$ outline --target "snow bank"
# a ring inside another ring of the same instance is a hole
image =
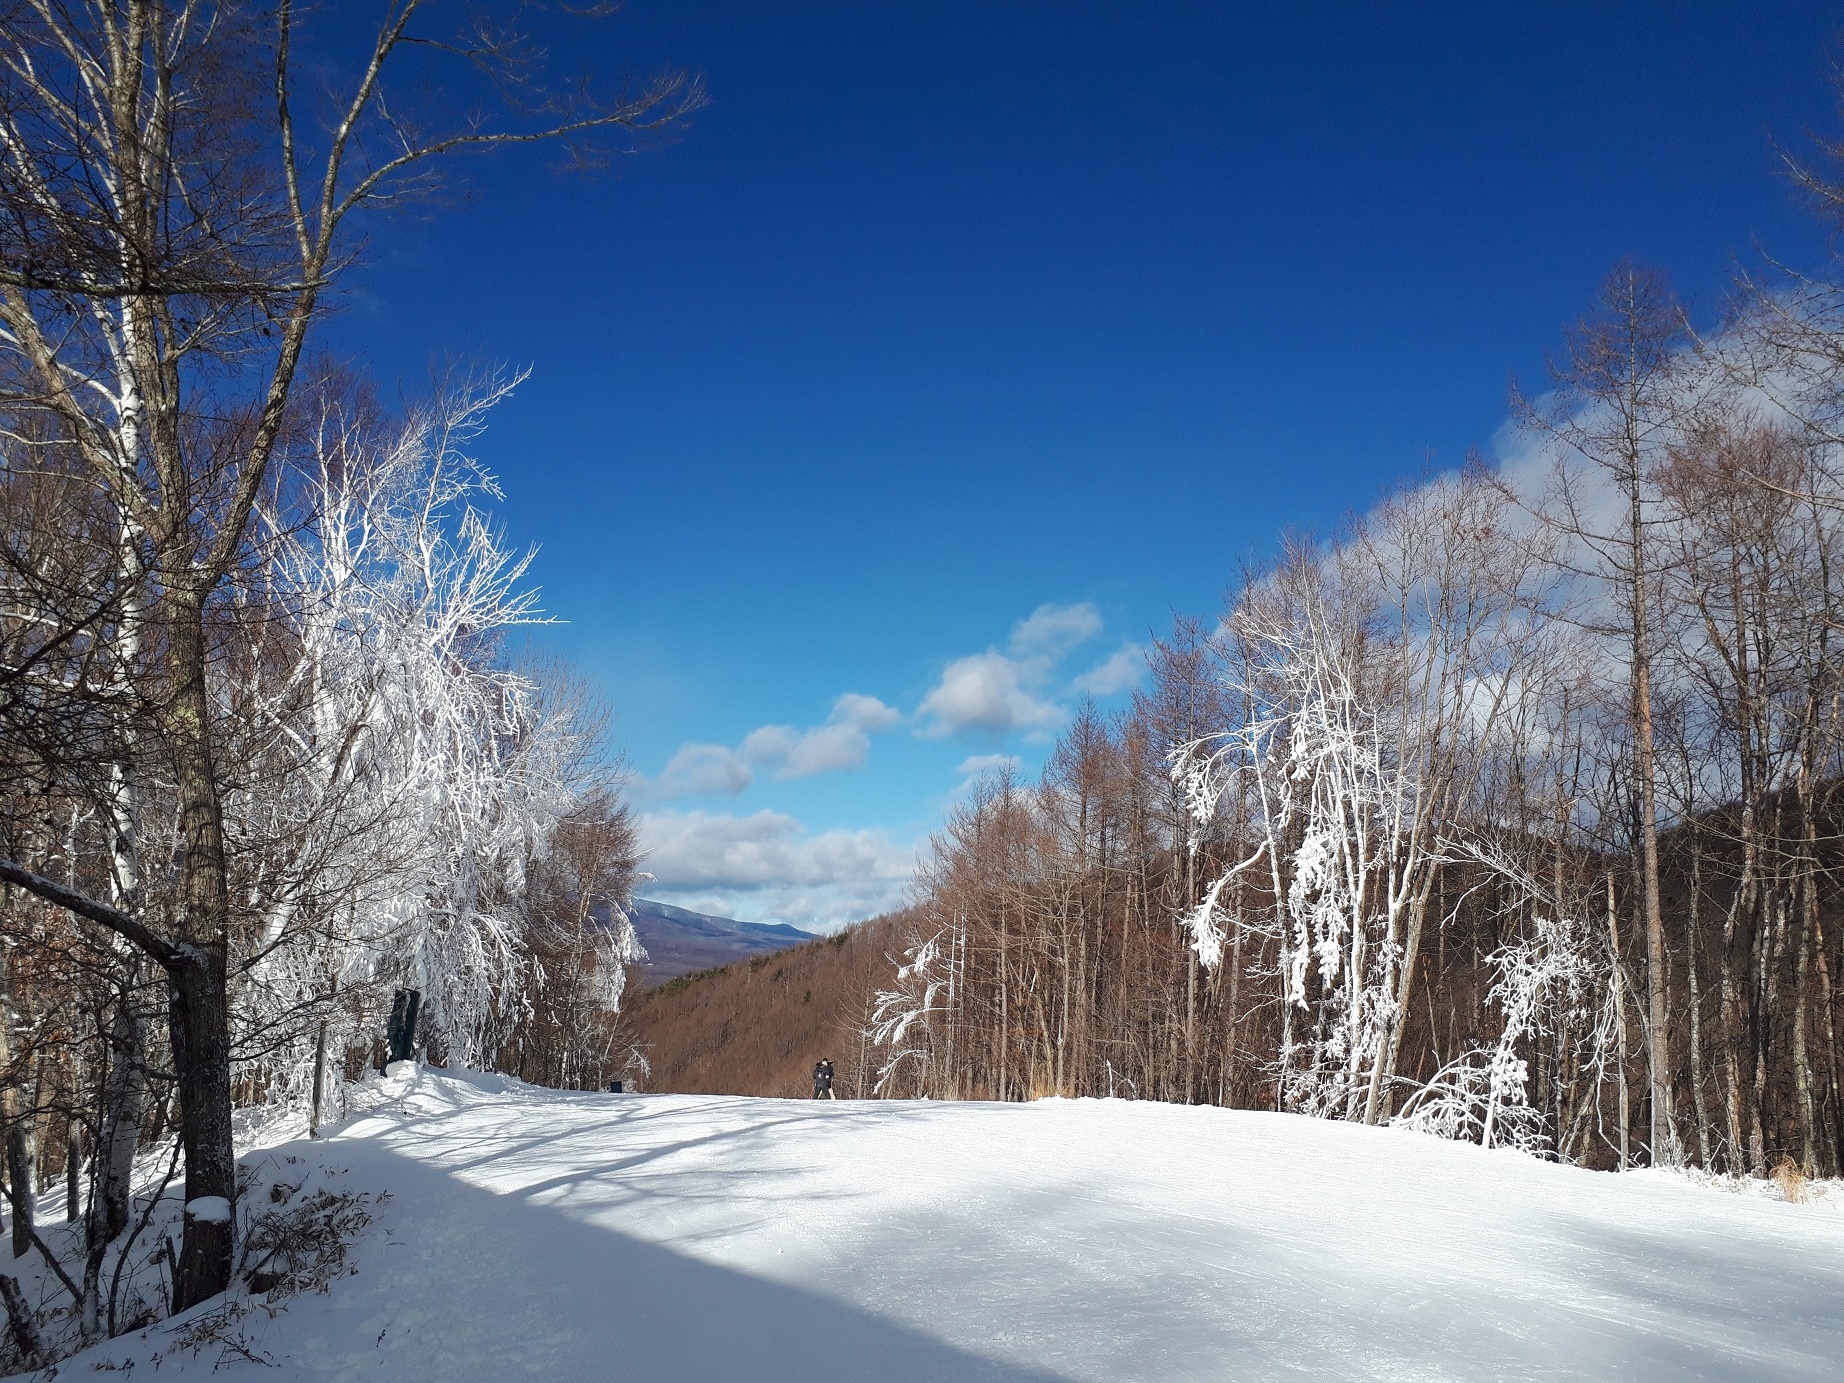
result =
[[[66,1377],[159,1352],[166,1376],[495,1380],[509,1377],[800,1380],[1537,1379],[1837,1379],[1844,1340],[1844,1206],[1725,1194],[1682,1178],[1601,1175],[1404,1133],[1255,1113],[1088,1099],[1027,1105],[807,1102],[684,1096],[613,1097],[536,1091],[505,1081],[426,1072],[374,1084],[371,1108],[333,1138],[273,1150],[339,1171],[343,1185],[391,1194],[352,1253],[353,1276],[240,1320],[232,1349],[216,1338],[190,1353],[171,1346],[171,1326],[68,1363]]]

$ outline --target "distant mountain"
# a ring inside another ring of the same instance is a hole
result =
[[[682,975],[781,950],[814,940],[814,934],[787,925],[742,922],[643,899],[635,899],[626,911],[649,958],[638,977],[642,988],[652,987]]]

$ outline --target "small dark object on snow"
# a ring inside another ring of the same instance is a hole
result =
[[[385,1064],[409,1060],[413,1054],[417,1023],[420,1010],[420,991],[415,989],[399,989],[394,992],[392,1008],[387,1028],[387,1048]]]
[[[831,1058],[820,1060],[813,1069],[813,1083],[814,1087],[812,1099],[836,1099],[832,1087],[834,1075],[834,1069]]]
[[[624,1085],[623,1081],[618,1080],[609,1082],[607,1089],[608,1093],[624,1094]]]
[[[270,1269],[259,1269],[249,1273],[246,1280],[250,1291],[254,1294],[264,1294],[285,1280],[286,1274]]]

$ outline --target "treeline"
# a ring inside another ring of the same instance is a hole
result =
[[[834,1060],[836,1093],[845,1099],[871,1095],[880,1063],[866,1021],[877,989],[886,979],[886,958],[901,947],[910,921],[904,913],[868,920],[838,934],[781,951],[682,976],[632,996],[623,1003],[619,1019],[621,1050],[639,1055],[627,1072],[635,1087],[646,1091],[792,1097],[810,1096],[812,1067],[823,1056]]]
[[[1391,498],[1328,542],[1296,539],[1234,590],[1219,621],[1182,623],[1150,655],[1150,684],[1119,717],[1077,713],[1037,783],[990,779],[935,838],[913,935],[874,1015],[883,1093],[1012,1100],[1053,1093],[1204,1101],[1419,1128],[1600,1166],[1683,1163],[1758,1175],[1788,1159],[1805,1174],[1838,1175],[1844,1134],[1836,982],[1844,957],[1838,883],[1844,533],[1844,289],[1830,276],[1740,282],[1728,317],[1699,336],[1660,275],[1630,263],[1616,268],[1556,356],[1548,392],[1515,400],[1525,450],[1495,470],[1477,461]],[[1839,206],[1837,189],[1809,177],[1823,207]]]
[[[579,154],[609,153],[699,104],[698,85],[673,74],[607,102],[583,84],[541,91],[539,57],[514,25],[400,4],[350,53],[351,27],[299,26],[308,11],[122,0],[97,5],[19,7],[0,17],[0,1123],[15,1276],[0,1273],[7,1323],[0,1363],[31,1366],[224,1291],[239,1253],[235,1109],[259,1102],[332,1118],[342,1085],[371,1062],[395,987],[420,989],[429,1054],[567,1084],[599,1083],[614,1058],[612,1016],[632,935],[594,922],[627,895],[637,851],[594,703],[567,674],[512,659],[506,637],[537,617],[526,568],[485,514],[499,490],[468,449],[508,379],[439,382],[429,399],[387,409],[362,374],[314,352],[314,333],[352,267],[364,217],[432,190],[444,156],[510,142],[563,139]],[[41,1187],[63,1178],[69,1224],[36,1222]],[[299,62],[312,68],[313,120],[296,121]],[[184,1218],[154,1220],[175,1175]]]

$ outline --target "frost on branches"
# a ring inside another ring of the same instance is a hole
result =
[[[600,1084],[615,1056],[615,1020],[626,966],[641,957],[623,908],[636,865],[633,826],[600,749],[601,722],[580,689],[555,670],[522,666],[507,657],[506,634],[539,618],[524,557],[510,551],[484,511],[500,492],[466,450],[507,381],[467,385],[393,418],[335,379],[310,394],[222,603],[211,608],[208,691],[215,702],[233,926],[227,941],[231,1075],[240,1118],[297,1113],[337,1120],[348,1084],[371,1063],[395,987],[423,992],[423,1042],[436,1058],[561,1084]],[[32,897],[9,897],[0,966],[0,1110],[16,1259],[38,1253],[26,1325],[43,1331],[27,1354],[42,1358],[170,1311],[167,1221],[178,1214],[177,1100],[162,978],[114,933],[81,925]],[[55,830],[33,841],[31,854],[62,884],[155,919],[182,908],[180,792],[156,722],[134,708],[162,694],[159,645],[131,597],[89,657],[108,690],[86,729],[103,760],[98,796],[42,794]],[[45,1166],[65,1166],[72,1228],[37,1232],[30,1216]],[[228,1225],[229,1196],[186,1191],[186,1222]],[[57,1148],[37,1146],[39,1130],[56,1129]]]
[[[870,1041],[889,1052],[878,1069],[874,1089],[879,1095],[886,1092],[905,1061],[926,1066],[933,1047],[932,1020],[946,1008],[943,1001],[949,984],[940,957],[940,932],[909,947],[895,970],[895,987],[877,991],[873,998],[870,1027]]]
[[[427,1043],[448,1061],[487,1068],[533,1008],[534,875],[553,863],[552,844],[592,806],[624,827],[625,815],[594,776],[595,727],[578,694],[507,663],[502,640],[508,631],[538,619],[535,592],[523,586],[530,558],[510,552],[479,506],[500,497],[495,481],[463,451],[511,383],[493,382],[435,399],[386,432],[362,409],[336,399],[325,405],[295,489],[278,494],[264,517],[274,552],[265,597],[287,615],[286,636],[251,644],[240,697],[253,751],[247,783],[228,803],[256,923],[238,1010],[248,1064],[275,1093],[301,1092],[314,1080],[313,1051],[368,1048],[393,985],[421,989]],[[601,879],[586,879],[573,977],[606,1010],[618,1005],[624,965],[639,954],[620,902],[631,870],[631,838]]]
[[[1550,597],[1538,544],[1515,532],[1512,503],[1489,479],[1472,472],[1442,480],[1384,506],[1342,544],[1295,547],[1274,573],[1244,590],[1221,634],[1222,703],[1240,712],[1231,727],[1178,744],[1171,756],[1173,778],[1189,808],[1191,850],[1212,829],[1249,844],[1242,857],[1205,886],[1200,903],[1180,918],[1200,963],[1214,972],[1237,932],[1274,942],[1283,1015],[1275,1075],[1279,1107],[1315,1116],[1383,1122],[1405,1093],[1397,1069],[1418,956],[1430,929],[1444,926],[1460,899],[1445,891],[1467,851],[1465,812],[1522,755],[1540,724],[1558,650],[1540,617]],[[1509,970],[1493,994],[1506,1012],[1506,1035],[1487,1059],[1470,1052],[1449,1061],[1428,1086],[1407,1095],[1400,1116],[1417,1128],[1507,1140],[1522,1126],[1522,1066],[1514,1052],[1534,1020]]]
[[[1593,998],[1610,993],[1607,966],[1597,960],[1579,922],[1532,916],[1528,935],[1489,957],[1496,979],[1487,999],[1503,1016],[1503,1028],[1495,1044],[1472,1048],[1449,1062],[1427,1083],[1408,1096],[1392,1123],[1438,1136],[1541,1154],[1554,1146],[1541,1112],[1529,1103],[1528,1068],[1518,1049],[1532,1038],[1553,1036],[1556,1025],[1579,1024]]]
[[[934,1088],[949,1099],[958,1096],[950,1075],[946,1085],[931,1081],[936,1064],[951,1073],[955,1065],[956,1017],[961,1003],[969,937],[963,920],[957,921],[925,938],[913,939],[900,962],[895,962],[894,988],[873,993],[865,1038],[886,1053],[877,1071],[873,1089],[876,1095],[894,1094],[904,1088],[925,1096]]]

